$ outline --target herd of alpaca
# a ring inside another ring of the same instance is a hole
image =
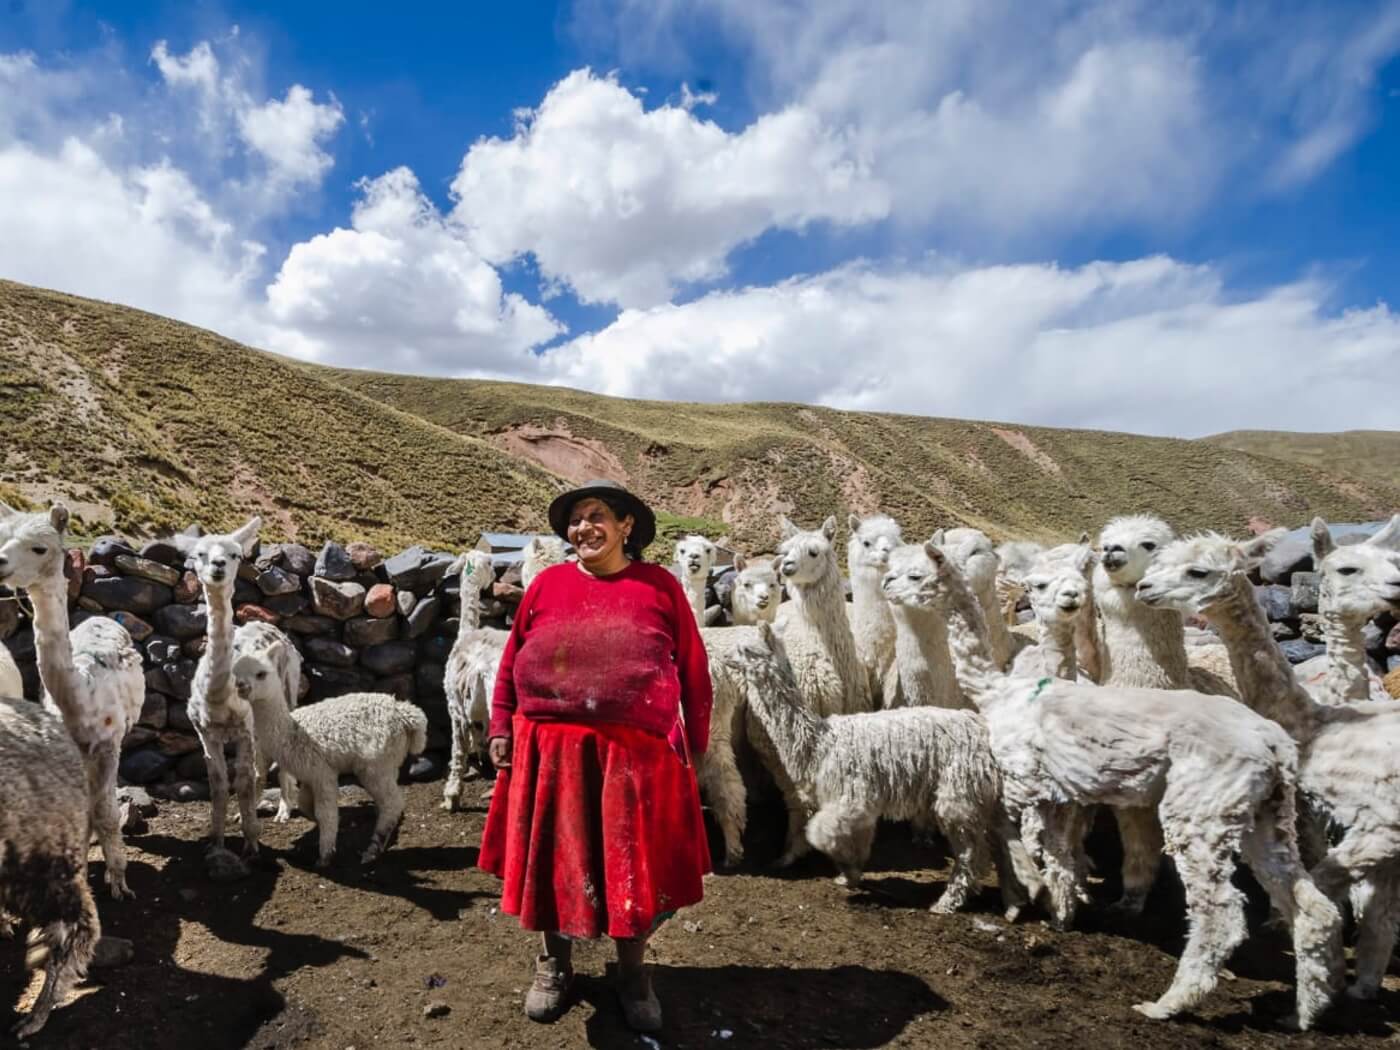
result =
[[[960,911],[994,869],[1008,920],[1042,897],[1053,926],[1067,929],[1089,898],[1084,840],[1095,807],[1111,809],[1123,840],[1122,913],[1140,913],[1165,853],[1172,858],[1185,892],[1189,934],[1170,987],[1135,1010],[1166,1019],[1199,1004],[1246,933],[1243,895],[1231,883],[1237,862],[1247,865],[1292,935],[1296,1025],[1309,1028],[1337,994],[1344,974],[1341,905],[1350,900],[1358,925],[1353,997],[1376,996],[1400,926],[1400,702],[1374,700],[1361,629],[1381,611],[1400,612],[1400,514],[1366,542],[1337,547],[1323,521],[1312,523],[1320,614],[1328,644],[1326,673],[1311,694],[1275,645],[1248,575],[1283,530],[1240,543],[1212,534],[1183,539],[1157,517],[1138,515],[1111,520],[1098,537],[1047,549],[1020,541],[997,548],[976,528],[940,530],[926,543],[905,543],[893,518],[850,516],[846,558],[850,598],[837,559],[835,517],[808,531],[782,517],[776,557],[734,562],[728,627],[708,593],[719,550],[699,535],[677,542],[675,568],[707,649],[714,700],[710,746],[696,770],[732,865],[743,860],[748,796],[740,755],[747,748],[776,785],[788,815],[779,866],[815,847],[836,865],[840,885],[858,887],[882,818],[941,833],[950,845],[952,871],[932,911]],[[139,715],[144,693],[140,655],[123,627],[94,616],[69,629],[63,546],[67,510],[25,515],[0,505],[0,584],[27,590],[32,603],[43,705],[0,699],[0,774],[17,789],[0,809],[0,927],[10,915],[31,927],[30,965],[45,969],[42,989],[16,1034],[32,1035],[91,961],[100,928],[85,869],[89,830],[99,840],[112,896],[129,896],[115,791],[120,742]],[[260,787],[276,762],[284,822],[295,807],[318,824],[317,866],[329,864],[337,845],[339,776],[350,773],[371,795],[379,813],[363,864],[391,846],[404,810],[400,765],[426,747],[427,719],[415,705],[366,692],[297,707],[302,659],[286,635],[261,622],[235,627],[232,594],[240,563],[256,550],[259,519],[225,535],[175,538],[203,586],[208,631],[187,707],[210,769],[212,855],[224,852],[229,752],[245,855],[258,851]],[[506,632],[481,625],[483,602],[497,580],[490,555],[470,551],[455,562],[462,612],[443,681],[453,731],[443,809],[459,810],[472,763],[483,764],[492,690]],[[1183,613],[1206,618],[1228,649],[1232,683],[1188,662]],[[523,552],[522,584],[566,557],[562,541],[536,537]],[[20,696],[20,674],[0,646],[0,697]],[[1039,640],[1010,631],[1021,596],[1028,597]]]

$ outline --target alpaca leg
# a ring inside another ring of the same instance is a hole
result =
[[[1075,821],[1070,807],[1044,805],[1039,808],[1039,820],[1029,825],[1033,830],[1037,823],[1041,829],[1037,836],[1044,862],[1046,887],[1049,893],[1052,927],[1061,931],[1070,929],[1073,925],[1079,902],[1076,853],[1076,845],[1074,841]],[[1027,833],[1027,824],[1023,817],[1023,839]]]
[[[233,787],[237,799],[244,841],[243,855],[255,856],[259,850],[260,823],[256,810],[258,792],[255,764],[256,760],[254,742],[251,735],[245,734],[238,738],[235,744]]]
[[[278,773],[278,779],[280,794],[279,805],[273,820],[278,823],[286,823],[290,820],[292,809],[292,799],[297,795],[297,785],[293,775],[279,764]]]
[[[699,785],[709,803],[722,832],[725,844],[725,866],[732,867],[743,861],[743,836],[746,825],[746,791],[730,742],[726,740],[717,741],[712,738],[710,746],[701,763]]]
[[[378,771],[373,775],[361,779],[362,784],[374,800],[377,810],[376,824],[370,843],[360,859],[363,864],[373,863],[390,847],[397,836],[404,810],[403,792],[397,781],[398,766],[396,762],[392,769]]]
[[[49,892],[59,895],[58,909],[64,917],[46,922],[42,929],[32,932],[26,962],[31,969],[43,963],[45,972],[44,981],[31,1011],[14,1026],[11,1033],[20,1040],[32,1036],[44,1027],[53,1008],[85,974],[100,934],[100,928],[96,905],[86,881],[85,868],[68,883],[50,888]]]
[[[1034,901],[1044,887],[1041,872],[1018,834],[1014,823],[1003,813],[994,823],[993,855],[996,866],[1006,920],[1014,923],[1025,907]]]
[[[225,826],[229,787],[226,761],[221,743],[213,743],[203,740],[211,797],[211,849],[221,850],[225,848]]]
[[[806,854],[810,847],[805,834],[805,828],[810,816],[810,811],[801,801],[790,798],[787,802],[788,826],[784,851],[776,863],[776,867],[783,868],[790,866]]]
[[[331,774],[313,790],[304,783],[301,785],[300,806],[305,813],[308,809],[306,802],[310,801],[310,811],[314,812],[318,830],[318,858],[316,867],[323,868],[329,865],[335,852],[338,832],[338,786],[335,774]],[[306,798],[308,794],[312,796],[310,800]]]
[[[1092,899],[1089,889],[1089,876],[1094,867],[1085,849],[1085,844],[1094,822],[1097,807],[1089,805],[1073,805],[1068,808],[1066,834],[1074,851],[1075,895],[1080,904],[1090,905]]]
[[[1356,958],[1356,980],[1348,990],[1349,997],[1359,999],[1374,999],[1378,993],[1395,946],[1397,927],[1400,923],[1400,876],[1394,869],[1375,876],[1370,880],[1370,892],[1358,919],[1359,929],[1355,952]]]
[[[1125,916],[1137,916],[1141,914],[1156,878],[1163,847],[1162,834],[1158,816],[1152,808],[1119,808],[1113,810],[1123,849],[1122,872],[1122,896],[1112,909]]]
[[[89,756],[87,766],[91,824],[101,847],[106,869],[105,877],[113,899],[134,898],[134,893],[128,888],[125,877],[127,862],[120,826],[120,812],[116,799],[116,787],[119,751],[119,744],[115,743]]]
[[[1231,837],[1224,828],[1179,828],[1173,841],[1185,843],[1174,855],[1178,872],[1185,889],[1188,915],[1189,934],[1171,985],[1157,1001],[1136,1004],[1133,1009],[1153,1019],[1167,1019],[1196,1005],[1215,987],[1221,966],[1245,936],[1244,897],[1230,882],[1235,866]]]
[[[986,866],[985,847],[980,833],[983,829],[970,827],[952,822],[946,822],[943,829],[949,841],[953,856],[949,880],[944,892],[931,907],[931,911],[940,914],[952,914],[962,909],[976,890],[978,877]]]
[[[451,745],[449,766],[445,784],[441,808],[450,812],[458,810],[464,786],[468,750],[472,734],[470,722],[464,715],[459,716],[454,707],[451,711]]]
[[[811,845],[832,859],[840,870],[836,883],[853,889],[859,886],[873,843],[877,821],[876,815],[868,813],[855,803],[840,800],[824,803],[806,823],[804,832]]]

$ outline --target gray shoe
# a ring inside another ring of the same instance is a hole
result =
[[[632,1030],[643,1033],[659,1032],[663,1025],[661,1006],[653,990],[649,974],[644,970],[637,974],[623,976],[618,992],[625,1020]]]
[[[525,996],[524,1007],[526,1016],[533,1021],[547,1023],[557,1020],[567,1009],[569,992],[574,976],[571,967],[563,964],[558,958],[542,955],[537,957],[535,977]]]

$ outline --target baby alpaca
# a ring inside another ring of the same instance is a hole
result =
[[[1013,920],[1028,900],[1026,888],[1039,889],[1038,875],[1001,806],[1001,779],[988,744],[985,722],[973,712],[921,707],[818,718],[806,709],[790,668],[769,625],[760,625],[758,641],[749,640],[726,657],[734,671],[748,680],[751,707],[777,747],[788,774],[817,810],[806,826],[806,838],[840,867],[839,884],[858,887],[881,818],[939,826],[953,847],[953,865],[947,888],[930,910],[947,915],[964,907],[993,858],[999,870],[1007,918]]]
[[[1045,674],[1071,681],[1082,677],[1091,681],[1097,680],[1100,669],[1096,619],[1091,576],[1095,561],[1092,550],[1083,544],[1066,544],[1040,552],[1022,576],[1040,631],[1040,644],[1020,651],[1015,662],[1015,673],[1035,675]]]
[[[399,769],[407,756],[420,754],[426,746],[427,717],[418,707],[385,694],[350,694],[332,698],[288,712],[275,669],[261,656],[247,652],[237,657],[233,671],[239,697],[256,710],[260,727],[264,728],[269,754],[297,780],[299,786],[298,807],[303,814],[314,814],[319,836],[318,867],[326,867],[335,852],[338,829],[338,775],[349,774],[370,794],[379,812],[373,836],[361,859],[366,864],[373,862],[392,844],[404,811],[403,793],[398,781]]]
[[[239,653],[248,652],[259,656],[271,664],[277,673],[289,709],[295,709],[300,688],[302,657],[285,634],[269,624],[251,621],[238,628],[233,641],[235,656]],[[274,819],[278,823],[286,823],[290,818],[292,802],[297,793],[295,781],[289,772],[279,766],[278,777],[280,800]],[[266,746],[261,728],[257,723],[255,709],[254,716],[255,750],[257,782],[259,788],[266,785],[272,758]]]
[[[706,591],[711,571],[715,563],[717,551],[714,544],[707,538],[697,535],[687,535],[677,542],[675,552],[675,562],[678,574],[688,598],[698,627],[706,626]]]
[[[12,1036],[23,1040],[43,1029],[53,1008],[85,974],[100,934],[98,913],[87,879],[89,808],[84,760],[60,717],[46,707],[15,698],[0,698],[0,784],[4,785],[3,803],[0,807],[0,912],[29,925],[28,968],[44,967],[43,985],[30,1011],[12,1028]]]
[[[873,515],[864,519],[850,514],[848,522],[850,532],[847,551],[847,568],[852,590],[852,601],[848,608],[857,654],[867,674],[873,707],[886,709],[900,705],[898,672],[895,666],[896,628],[891,610],[881,591],[881,582],[889,562],[890,553],[901,544],[901,530],[894,520],[884,515]]]
[[[736,556],[734,564],[736,575],[731,594],[731,617],[734,626],[748,626],[763,622],[772,623],[776,620],[782,596],[781,584],[770,560],[762,559],[751,564],[742,556]]]

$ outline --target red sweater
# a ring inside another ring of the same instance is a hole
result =
[[[618,573],[596,578],[570,562],[542,571],[522,598],[498,669],[488,736],[510,736],[512,716],[517,712],[532,719],[623,723],[665,736],[679,745],[678,716],[683,710],[685,734],[692,756],[707,748],[712,697],[706,652],[686,596],[678,580],[664,566],[635,561]]]

